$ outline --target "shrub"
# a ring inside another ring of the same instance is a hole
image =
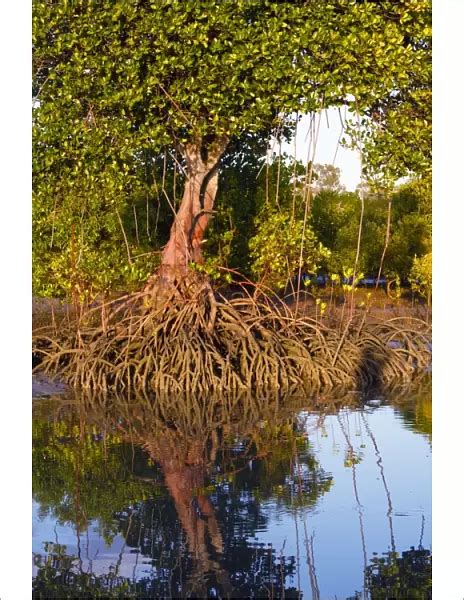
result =
[[[430,302],[432,291],[432,252],[419,258],[418,257],[414,257],[413,263],[410,274],[410,278],[412,290],[424,297],[427,298],[427,302]]]
[[[257,233],[249,242],[250,253],[252,260],[251,270],[254,275],[271,288],[283,289],[289,278],[301,267],[302,271],[309,272],[316,272],[320,265],[331,253],[318,241],[310,225],[306,224],[305,229],[302,218],[293,219],[289,212],[272,212],[265,215],[261,214],[256,221]],[[303,236],[303,250],[300,264],[301,244]]]

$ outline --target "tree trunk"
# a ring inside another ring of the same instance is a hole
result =
[[[228,143],[228,138],[221,137],[208,144],[201,139],[193,143],[186,144],[183,149],[187,174],[181,203],[170,232],[170,238],[162,253],[161,264],[158,271],[148,282],[146,290],[151,291],[155,289],[172,287],[187,280],[189,273],[189,262],[203,263],[202,246],[205,230],[211,217],[218,186],[218,163]]]
[[[208,436],[198,439],[176,435],[171,430],[165,435],[159,432],[156,441],[146,440],[143,446],[149,453],[151,458],[159,464],[163,473],[166,486],[173,500],[179,520],[186,534],[189,552],[195,563],[193,579],[203,580],[209,573],[214,572],[224,594],[229,596],[232,591],[228,572],[222,567],[219,561],[224,549],[224,543],[214,507],[209,497],[201,493],[206,481],[208,468],[215,463],[217,447],[213,444],[212,454],[208,463],[206,450],[208,443]]]

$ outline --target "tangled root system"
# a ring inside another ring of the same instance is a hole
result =
[[[89,311],[84,318],[73,324],[36,332],[33,339],[33,355],[40,361],[39,368],[49,376],[60,378],[75,387],[97,391],[132,390],[144,393],[159,392],[196,394],[227,391],[233,394],[247,390],[258,391],[276,389],[286,393],[315,392],[340,386],[361,389],[371,386],[409,380],[426,371],[431,361],[430,326],[418,319],[403,318],[367,323],[357,318],[335,327],[328,327],[308,317],[296,317],[284,303],[262,296],[257,300],[250,296],[228,300],[224,298],[218,299],[209,290],[201,289],[187,299],[175,296],[158,308],[142,309],[141,295],[129,297],[126,301]]]

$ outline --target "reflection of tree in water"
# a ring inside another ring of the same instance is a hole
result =
[[[45,548],[47,553],[46,557],[38,555],[34,557],[34,562],[38,569],[37,575],[33,580],[33,598],[47,599],[82,598],[135,598],[152,597],[149,581],[145,580],[138,582],[136,587],[126,578],[117,575],[114,568],[110,568],[107,574],[98,576],[79,567],[79,561],[77,557],[68,555],[66,551],[66,546],[60,544],[46,543]]]
[[[400,554],[396,552],[389,552],[379,555],[374,554],[366,570],[365,577],[370,600],[410,599],[427,600],[432,599],[432,561],[431,552],[419,546],[417,549],[413,548]],[[358,592],[353,597],[346,600],[357,600],[363,598],[362,594]]]
[[[162,416],[160,407],[114,405],[104,410],[81,411],[79,424],[72,418],[55,422],[36,420],[34,446],[36,471],[33,496],[60,521],[75,524],[78,535],[92,519],[98,519],[108,537],[118,532],[123,534],[126,544],[152,559],[151,576],[137,584],[140,593],[148,593],[153,597],[176,596],[276,596],[299,597],[299,591],[287,584],[288,577],[295,573],[295,558],[275,554],[280,550],[249,541],[257,531],[264,528],[268,518],[261,503],[268,498],[291,506],[295,501],[292,490],[296,484],[296,461],[300,466],[298,503],[313,506],[320,495],[330,489],[331,481],[318,466],[298,423],[278,410],[278,404],[238,408],[232,412],[212,410],[209,402],[188,407],[192,417],[167,420]],[[56,554],[49,565],[38,557],[41,566],[35,579],[36,597],[52,597],[53,586],[76,593],[80,586],[104,586],[104,579],[77,572],[65,557]],[[65,441],[65,453],[60,452],[60,439]],[[67,568],[60,572],[59,564],[66,560]],[[170,493],[166,497],[161,479]],[[55,577],[50,577],[53,567],[56,571]],[[128,585],[119,579],[116,585]],[[47,574],[49,585],[44,583]]]
[[[409,393],[401,395],[397,397],[392,396],[393,403],[401,416],[407,428],[413,431],[427,436],[431,443],[432,437],[432,399],[431,382],[427,383],[414,393]]]
[[[385,389],[380,386],[376,389],[369,389],[362,396],[362,402],[381,401],[391,403],[396,412],[400,417],[406,428],[413,432],[425,435],[431,443],[432,437],[432,392],[431,377],[427,374],[423,374],[418,380],[415,386],[400,386],[385,388]]]
[[[431,599],[432,570],[431,563],[432,559],[430,550],[424,549],[422,545],[425,520],[422,516],[422,527],[418,548],[411,547],[409,551],[404,551],[400,554],[396,550],[392,519],[393,507],[390,491],[386,479],[382,456],[380,450],[365,413],[361,410],[361,418],[367,433],[372,442],[374,448],[380,475],[385,489],[388,509],[386,515],[388,520],[391,538],[391,550],[380,556],[375,552],[368,565],[364,543],[364,535],[361,523],[361,533],[365,558],[364,577],[364,587],[362,592],[358,592],[346,600],[389,600],[416,599],[427,600]],[[399,411],[407,428],[417,433],[426,434],[431,442],[431,395],[430,382],[426,382],[412,393],[411,390],[390,390],[390,397],[396,411]],[[350,447],[351,443],[345,431],[339,415],[340,425]],[[355,474],[355,462],[351,466]],[[355,485],[356,500],[359,502]]]

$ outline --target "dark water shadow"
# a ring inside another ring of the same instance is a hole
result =
[[[384,371],[386,363],[386,357],[382,355],[374,345],[367,344],[363,347],[356,370],[356,388],[364,395],[382,394],[386,389]]]

